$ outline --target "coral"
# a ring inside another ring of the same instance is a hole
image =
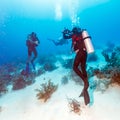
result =
[[[68,77],[67,76],[63,76],[61,82],[63,85],[64,85],[68,83]]]
[[[105,51],[108,52],[112,52],[115,46],[115,44],[110,41],[108,41],[106,45],[106,47]]]
[[[119,66],[118,68],[117,65],[113,64],[112,65],[112,60],[108,60],[106,65],[101,68],[96,68],[90,67],[88,70],[88,76],[89,78],[93,76],[96,76],[96,79],[98,79],[97,86],[96,90],[103,92],[102,93],[106,91],[106,90],[109,86],[110,84],[114,82],[120,85],[119,75],[118,75],[120,72]]]
[[[69,59],[67,59],[63,61],[62,62],[62,66],[67,69],[71,69],[72,67],[73,62],[73,58]]]
[[[46,63],[43,65],[43,69],[46,71],[52,71],[58,68],[52,63]]]
[[[92,53],[94,54],[89,54],[88,57],[87,61],[90,62],[97,61],[98,59],[98,55],[97,57],[96,53]]]
[[[57,90],[58,86],[59,85],[54,85],[51,81],[50,79],[48,82],[49,83],[43,83],[41,86],[43,87],[40,89],[36,89],[37,93],[38,92],[36,96],[37,96],[38,99],[41,99],[45,102],[50,98],[53,93]]]
[[[8,86],[10,85],[14,87],[11,89],[16,90],[21,89],[27,86],[28,85],[30,85],[34,82],[36,75],[35,73],[30,73],[29,76],[23,75],[22,76],[21,71],[22,69],[20,68],[26,67],[23,65],[26,65],[18,61],[17,62],[6,64],[1,65],[0,68],[0,95],[2,95],[10,91],[8,91]]]
[[[76,112],[74,113],[80,114],[81,113],[80,104],[76,99],[72,99],[68,98],[69,108],[70,106],[71,112]]]
[[[106,51],[102,51],[102,55],[104,56],[106,62],[110,62],[110,59],[108,53]]]
[[[3,93],[4,94],[8,92],[6,85],[6,83],[5,85],[3,81],[0,81],[0,97]]]
[[[19,76],[15,81],[13,85],[13,90],[16,90],[21,89],[26,87],[26,81],[25,81],[23,76]]]
[[[33,74],[28,75],[30,76],[16,75],[13,81],[13,88],[11,89],[16,90],[18,90],[24,88],[28,85],[32,85],[30,84],[34,83],[35,75]]]
[[[39,76],[45,73],[45,70],[41,68],[40,67],[37,71],[36,77],[37,76]]]
[[[92,77],[98,73],[100,71],[98,70],[100,69],[96,68],[90,66],[87,71],[88,77],[88,78]]]
[[[112,55],[108,54],[109,53],[104,50],[102,51],[102,55],[103,55],[106,61],[108,66],[113,66],[113,67],[117,65],[120,65],[120,46],[116,47],[115,47],[111,53],[111,54]]]
[[[103,55],[106,61],[106,65],[104,66],[100,69],[96,69],[96,71],[94,68],[93,72],[94,70],[94,75],[95,75],[100,79],[104,79],[102,80],[106,79],[110,79],[111,80],[110,83],[118,83],[116,84],[120,85],[120,46],[116,47],[115,46],[111,53],[109,53],[104,50],[102,51],[102,55]],[[102,85],[103,87],[103,84]]]
[[[120,72],[118,73],[116,73],[112,76],[111,81],[113,83],[118,83],[116,84],[120,85]]]

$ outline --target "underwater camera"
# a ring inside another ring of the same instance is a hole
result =
[[[71,31],[69,29],[65,28],[64,29],[62,32],[64,34],[71,34]]]

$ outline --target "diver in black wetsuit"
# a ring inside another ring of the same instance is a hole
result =
[[[28,35],[28,37],[26,41],[26,44],[28,48],[28,58],[27,63],[26,70],[29,71],[29,67],[28,69],[29,65],[30,61],[32,65],[34,70],[35,70],[34,60],[37,58],[37,52],[36,48],[39,44],[40,42],[36,34],[37,33],[32,32],[32,33]],[[32,55],[33,52],[34,56],[31,60]]]
[[[72,38],[72,46],[74,50],[76,53],[75,59],[74,60],[73,69],[77,74],[83,81],[84,83],[84,87],[82,93],[81,92],[80,96],[84,96],[84,99],[85,105],[89,104],[90,100],[89,96],[88,91],[87,92],[89,86],[87,74],[86,70],[86,66],[87,54],[83,38],[82,37],[82,30],[78,27],[74,27],[71,32],[67,32],[69,33],[65,32],[67,31],[63,32],[64,39],[68,39]],[[80,70],[79,68],[80,65]]]

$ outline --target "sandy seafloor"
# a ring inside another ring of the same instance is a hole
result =
[[[78,97],[80,93],[82,90],[83,86],[80,86],[70,79],[69,80],[68,84],[64,85],[61,84],[61,79],[63,76],[68,74],[69,70],[64,68],[58,63],[56,63],[59,67],[59,68],[51,72],[47,72],[38,77],[36,77],[36,82],[33,84],[23,89],[15,91],[10,91],[6,94],[1,97],[0,100],[0,104],[1,108],[0,113],[0,120],[119,120],[120,110],[120,87],[114,84],[109,86],[109,87],[105,92],[97,91],[95,89],[94,96],[94,104],[90,107],[85,107],[84,105],[83,98]],[[45,103],[44,103],[37,99],[36,95],[37,93],[34,89],[39,89],[41,84],[46,82],[51,79],[51,80],[54,84],[58,84],[58,89],[53,94],[51,98]],[[79,115],[75,113],[70,111],[70,108],[68,102],[67,97],[70,98],[75,99],[81,103],[81,111]],[[99,66],[103,64],[104,64],[104,59],[103,61],[101,56],[99,60],[95,63],[89,63],[90,66],[95,65]],[[61,57],[65,57],[67,56],[63,56]]]

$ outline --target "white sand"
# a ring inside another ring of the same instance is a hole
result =
[[[72,81],[68,81],[70,82],[66,85],[61,85],[61,77],[69,71],[65,70],[64,69],[64,73],[62,68],[61,68],[49,73],[49,72],[37,78],[35,83],[33,85],[29,86],[24,89],[12,92],[9,93],[0,98],[0,106],[2,106],[2,110],[0,113],[0,120],[42,120],[40,119],[47,120],[118,120],[120,108],[120,88],[117,86],[110,86],[107,90],[107,91],[103,93],[99,92],[96,91],[94,95],[95,99],[95,102],[93,106],[89,108],[82,108],[82,111],[80,115],[76,114],[77,113],[70,112],[70,108],[68,106],[68,102],[67,97],[69,98],[73,98],[77,99],[80,103],[83,103],[83,99],[78,97],[82,89],[82,86],[78,85],[77,85]],[[56,85],[58,82],[59,86],[58,89],[46,103],[42,103],[41,101],[37,99],[36,94],[37,93],[34,89],[39,88],[40,84],[49,80],[49,79],[53,80],[53,81]]]
[[[12,91],[6,94],[0,98],[0,105],[2,108],[0,114],[0,120],[119,120],[120,108],[120,87],[119,87],[115,85],[111,86],[103,93],[96,91],[95,90],[94,97],[94,105],[90,107],[82,107],[81,110],[81,114],[79,115],[73,112],[70,112],[70,107],[69,109],[67,97],[70,98],[74,98],[78,101],[83,105],[83,98],[78,97],[80,93],[82,90],[83,86],[78,85],[74,82],[70,80],[69,81],[67,85],[61,85],[61,79],[63,76],[68,74],[69,70],[58,67],[60,68],[52,72],[47,72],[39,77],[36,78],[36,82],[32,85],[27,87],[24,89],[16,91]],[[47,82],[50,78],[54,83],[59,85],[57,90],[52,96],[46,103],[44,103],[37,99],[36,95],[37,93],[34,89],[40,88],[40,84],[43,83]]]

